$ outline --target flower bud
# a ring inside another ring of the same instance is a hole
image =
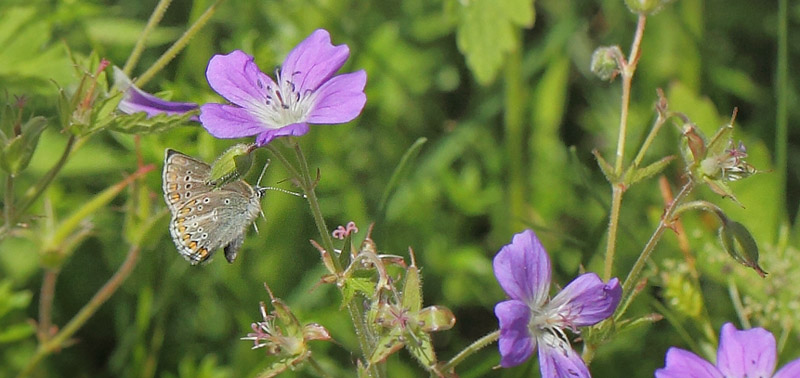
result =
[[[591,66],[591,71],[597,75],[601,80],[612,80],[620,71],[620,67],[619,63],[622,59],[623,56],[619,46],[603,46],[597,48],[592,55]]]
[[[236,180],[247,173],[252,166],[253,161],[251,153],[253,149],[253,145],[249,144],[236,144],[224,152],[217,159],[212,165],[209,180],[209,184],[219,187]]]
[[[672,0],[625,0],[625,2],[628,7],[633,13],[642,14],[648,15],[653,14],[661,10],[664,6]]]

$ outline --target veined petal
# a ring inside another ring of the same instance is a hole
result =
[[[114,77],[115,83],[123,93],[123,97],[118,105],[118,109],[122,112],[128,114],[133,114],[139,112],[145,112],[148,118],[160,114],[177,115],[198,109],[198,104],[186,102],[172,102],[161,99],[146,92],[135,86],[129,78],[118,68],[114,66]],[[192,121],[198,121],[197,117],[193,116]]]
[[[550,333],[543,333],[538,339],[538,355],[541,374],[542,378],[568,378],[591,377],[587,367],[579,355],[575,352],[567,341],[559,338]]]
[[[333,46],[331,42],[329,33],[323,29],[317,29],[308,37],[295,47],[288,55],[281,68],[281,80],[287,80],[293,83],[299,93],[306,91],[314,91],[334,74],[342,66],[349,56],[349,48],[345,45]]]
[[[800,377],[800,359],[796,359],[786,365],[782,368],[775,374],[773,378],[791,378]]]
[[[666,357],[666,363],[664,368],[656,370],[655,375],[656,378],[725,378],[717,368],[707,361],[691,352],[678,348],[673,347],[668,350]]]
[[[351,121],[359,115],[363,109],[366,102],[366,97],[364,90],[367,78],[365,70],[361,70],[356,72],[346,74],[338,75],[332,78],[320,87],[316,94],[316,101],[308,116],[307,121],[311,123],[322,124],[326,124],[343,123]]]
[[[532,230],[526,230],[515,235],[511,243],[501,248],[493,260],[493,269],[498,282],[511,299],[521,300],[533,308],[541,308],[548,297],[551,277],[549,256]]]
[[[261,122],[245,109],[236,106],[210,103],[201,106],[200,121],[205,129],[213,136],[220,138],[237,138],[255,135],[260,133],[265,130]]]
[[[226,55],[215,55],[209,62],[206,73],[207,79],[213,90],[232,103],[247,108],[265,106],[268,93],[266,88],[275,85],[272,79],[262,73],[254,61],[253,57],[238,49]]]
[[[558,318],[563,320],[566,326],[577,327],[592,325],[612,315],[620,301],[622,289],[617,278],[613,278],[606,284],[594,273],[586,273],[579,276],[571,282],[546,305],[548,309],[552,309],[558,313]]]
[[[269,129],[260,133],[256,139],[256,144],[259,146],[263,146],[267,144],[272,140],[277,137],[282,136],[300,136],[306,134],[309,130],[309,125],[306,123],[297,123],[289,125],[276,129]]]
[[[730,377],[771,377],[776,365],[776,342],[774,336],[763,328],[756,328],[741,331],[736,329],[732,323],[725,323],[722,328],[717,356],[717,366],[724,375]]]
[[[499,350],[501,355],[501,366],[506,368],[515,366],[521,364],[529,358],[533,351],[535,344],[535,340],[530,333],[528,328],[531,312],[530,308],[523,302],[515,300],[509,300],[498,303],[495,307],[495,314],[499,320],[500,326]]]

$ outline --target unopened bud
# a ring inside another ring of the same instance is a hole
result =
[[[623,56],[619,46],[603,46],[597,48],[592,55],[591,66],[591,71],[603,80],[612,80],[620,71],[620,63]]]
[[[667,3],[671,2],[671,0],[625,0],[625,3],[632,12],[638,14],[643,14],[648,15],[653,14],[661,10]]]
[[[236,144],[224,152],[217,159],[212,165],[211,172],[209,179],[209,184],[218,187],[234,181],[247,173],[251,167],[253,162],[251,153],[253,149],[253,144]]]

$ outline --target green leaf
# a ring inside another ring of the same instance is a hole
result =
[[[13,342],[25,339],[34,334],[35,330],[32,324],[26,323],[20,323],[3,328],[5,329],[0,329],[0,344]]]
[[[515,35],[517,27],[522,26],[529,28],[533,26],[535,13],[532,0],[472,0],[463,2],[462,12],[456,32],[458,49],[466,56],[467,63],[479,83],[486,85],[492,82],[503,63],[505,54],[519,47],[519,41]]]
[[[632,165],[627,173],[626,171],[625,180],[625,184],[629,186],[658,174],[676,157],[674,156],[667,156],[643,168],[634,168]]]
[[[343,301],[342,305],[344,306],[352,300],[356,293],[360,292],[368,295],[372,294],[375,285],[371,279],[367,278],[353,277],[348,277],[344,282],[342,289]]]
[[[406,177],[411,169],[411,167],[419,154],[423,145],[427,142],[427,138],[421,137],[416,140],[403,155],[393,173],[384,191],[380,202],[379,209],[383,210],[389,198],[398,185],[400,180]]]
[[[147,119],[147,114],[143,112],[132,114],[118,114],[112,118],[106,126],[111,130],[129,134],[143,134],[160,133],[176,127],[185,125],[191,117],[199,114],[199,111],[192,111],[179,115],[175,115],[159,114]]]

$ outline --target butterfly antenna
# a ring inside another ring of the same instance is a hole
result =
[[[267,160],[258,179],[256,186],[259,186],[262,179],[265,173],[267,168],[270,164],[271,160],[269,159],[267,159]]]
[[[269,186],[271,187],[261,187],[261,189],[266,190],[273,190],[303,198],[307,198],[308,197],[304,194],[295,192],[280,188]]]

